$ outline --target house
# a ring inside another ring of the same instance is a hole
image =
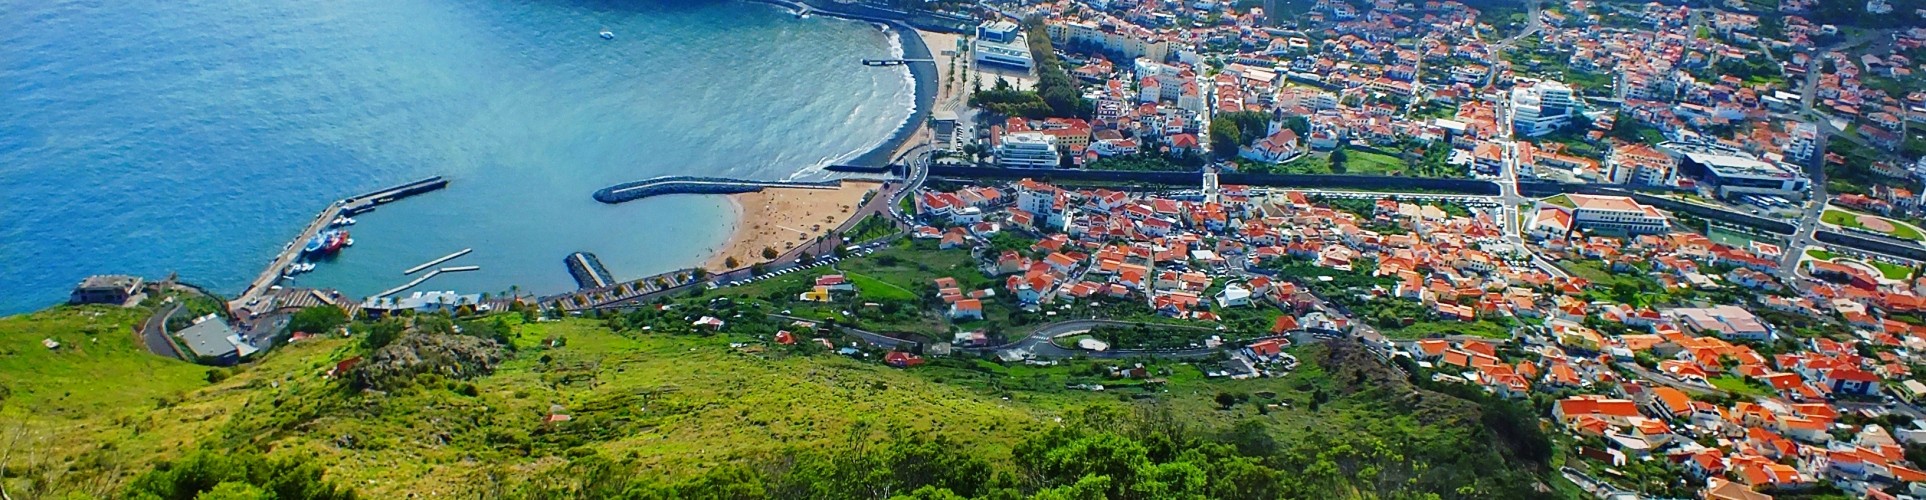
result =
[[[1249,290],[1236,283],[1231,283],[1226,285],[1224,289],[1217,294],[1216,301],[1221,307],[1240,307],[1249,305],[1252,294]]]
[[[953,320],[978,320],[983,319],[983,313],[981,300],[975,299],[964,299],[952,303],[949,312],[949,317]]]
[[[246,341],[221,318],[216,313],[194,319],[194,323],[176,334],[200,362],[215,365],[229,365],[234,364],[260,350]]]
[[[892,351],[885,355],[884,360],[887,365],[898,368],[905,368],[923,365],[925,361],[921,356],[901,351]]]
[[[1277,131],[1269,136],[1250,145],[1240,148],[1239,156],[1249,160],[1267,163],[1279,163],[1295,157],[1300,151],[1299,136],[1295,131],[1287,127],[1278,127]]]
[[[134,276],[116,275],[94,275],[86,278],[71,291],[69,305],[100,304],[123,305],[137,293],[142,284],[142,279]]]
[[[1631,418],[1641,416],[1635,403],[1631,400],[1619,399],[1611,399],[1596,395],[1582,395],[1556,401],[1552,415],[1562,423],[1569,425],[1581,417],[1596,418],[1616,426],[1629,426]]]

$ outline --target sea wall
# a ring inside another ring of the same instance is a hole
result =
[[[660,195],[675,194],[732,194],[758,191],[771,187],[832,188],[841,184],[838,180],[807,182],[783,181],[765,181],[689,176],[669,176],[618,184],[598,190],[593,194],[594,199],[603,203],[614,204]]]

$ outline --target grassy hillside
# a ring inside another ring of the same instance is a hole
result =
[[[1482,426],[1476,405],[1434,393],[1426,398],[1351,347],[1336,353],[1321,347],[1299,349],[1305,365],[1289,377],[1243,381],[1207,380],[1195,365],[1145,361],[1155,381],[1109,378],[1107,368],[1132,363],[1073,361],[1052,366],[1006,365],[971,359],[940,359],[914,370],[888,369],[876,357],[846,358],[809,346],[763,345],[766,325],[740,317],[715,335],[670,334],[635,327],[617,332],[600,321],[582,319],[526,324],[512,314],[482,320],[502,327],[516,352],[489,375],[463,378],[428,373],[387,391],[355,391],[323,375],[340,360],[367,353],[358,339],[322,339],[286,346],[209,384],[209,369],[146,356],[128,331],[141,312],[109,309],[55,310],[1,320],[0,382],[15,390],[0,409],[29,423],[9,430],[35,458],[6,464],[5,486],[16,498],[68,493],[108,496],[143,472],[206,448],[215,456],[261,452],[274,459],[322,466],[327,477],[370,499],[422,496],[593,497],[613,483],[623,488],[688,483],[795,491],[796,484],[827,486],[818,470],[796,470],[813,457],[831,464],[853,463],[830,451],[873,447],[926,449],[979,461],[998,486],[1029,494],[1077,483],[1077,474],[1059,477],[1063,484],[1011,479],[1034,476],[1044,467],[1016,450],[1070,445],[1046,439],[1049,430],[1069,426],[1079,440],[1121,431],[1088,421],[1091,408],[1164,413],[1184,423],[1166,436],[1128,435],[1151,449],[1154,461],[1177,460],[1158,446],[1211,446],[1230,441],[1270,468],[1320,471],[1280,485],[1284,492],[1340,491],[1371,496],[1436,490],[1448,497],[1515,492],[1530,480],[1532,466],[1512,464]],[[49,335],[72,347],[49,353],[37,343]],[[744,469],[756,473],[717,479],[717,474]],[[1104,392],[1072,389],[1101,382]]]

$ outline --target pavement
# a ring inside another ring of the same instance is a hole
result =
[[[177,359],[188,359],[179,352],[177,346],[168,338],[169,334],[166,330],[166,321],[177,313],[184,306],[178,302],[175,302],[162,306],[160,310],[145,320],[139,329],[138,334],[147,350],[157,355]]]

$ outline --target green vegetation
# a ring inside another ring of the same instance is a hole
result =
[[[1092,329],[1088,335],[1110,344],[1112,349],[1185,349],[1202,347],[1205,340],[1217,333],[1208,329],[1181,328],[1140,323],[1130,326],[1100,326]]]
[[[1922,235],[1919,230],[1909,224],[1876,216],[1870,216],[1884,220],[1893,226],[1892,231],[1875,230],[1867,227],[1859,220],[1862,215],[1866,215],[1839,209],[1828,208],[1822,213],[1821,222],[1848,228],[1857,229],[1875,232],[1901,239],[1914,240],[1926,240],[1926,235]]]
[[[1576,208],[1575,202],[1573,202],[1566,194],[1561,194],[1546,198],[1542,201],[1546,203],[1567,208]]]
[[[1879,270],[1883,277],[1893,280],[1907,280],[1913,275],[1913,269],[1903,265],[1880,261],[1870,261],[1871,265]]]
[[[1836,255],[1829,251],[1821,249],[1807,249],[1804,254],[1814,259],[1821,260],[1832,260]]]
[[[1252,111],[1237,111],[1217,114],[1213,117],[1209,128],[1212,152],[1220,158],[1236,158],[1240,148],[1250,146],[1269,134],[1271,118],[1267,113]],[[1307,135],[1309,127],[1307,119],[1300,117],[1292,117],[1284,121],[1284,126],[1295,131],[1302,137]]]
[[[1176,157],[1154,152],[1143,152],[1133,155],[1101,158],[1084,165],[1089,170],[1128,171],[1158,171],[1191,172],[1198,171],[1206,159],[1199,155],[1189,153]]]
[[[1770,388],[1759,383],[1731,375],[1722,375],[1708,379],[1713,386],[1723,391],[1750,399],[1771,397],[1773,392]]]
[[[883,214],[873,214],[859,222],[845,234],[845,240],[852,243],[864,243],[890,236],[897,232],[897,228],[894,222],[887,216]]]
[[[1348,310],[1351,316],[1371,325],[1387,337],[1397,339],[1412,339],[1448,335],[1465,335],[1501,339],[1510,338],[1514,321],[1508,318],[1480,318],[1471,322],[1438,318],[1429,307],[1418,301],[1372,295],[1374,290],[1388,293],[1398,285],[1392,277],[1372,276],[1376,264],[1368,261],[1353,262],[1353,270],[1347,271],[1317,266],[1298,259],[1279,259],[1271,264],[1283,276],[1292,278],[1308,287],[1316,294]]]
[[[324,334],[331,333],[347,323],[349,319],[344,311],[337,307],[321,306],[315,306],[303,309],[292,315],[287,326],[287,332],[303,332],[315,334]]]
[[[900,286],[863,275],[854,273],[846,273],[847,278],[864,296],[880,300],[892,300],[907,301],[916,299],[916,294]]]
[[[1021,116],[1030,118],[1061,117],[1087,118],[1094,112],[1094,103],[1083,98],[1077,84],[1053,49],[1044,27],[1040,24],[1034,24],[1028,29],[1027,36],[1038,76],[1036,88],[1032,91],[1016,90],[1003,78],[998,78],[990,90],[976,89],[971,95],[969,102],[971,106],[984,108],[1003,116]]]
[[[84,357],[17,365],[13,358],[37,349],[40,335],[98,331],[98,346],[136,347],[124,328],[139,319],[139,311],[102,308],[61,309],[5,319],[1,388],[43,387],[48,363],[91,374],[69,378],[138,395],[51,398],[41,391],[0,401],[0,413],[39,430],[19,446],[40,459],[9,463],[8,492],[29,497],[234,498],[385,498],[425,496],[520,498],[872,498],[907,494],[915,498],[1168,498],[1294,498],[1341,491],[1384,497],[1487,498],[1533,496],[1533,484],[1552,480],[1532,422],[1480,396],[1419,390],[1353,343],[1295,349],[1303,364],[1286,377],[1236,381],[1204,378],[1198,366],[1143,360],[1153,380],[1111,378],[1125,363],[1069,360],[1057,366],[1002,365],[980,359],[940,358],[911,371],[883,367],[872,350],[861,359],[831,355],[808,342],[786,347],[767,342],[773,329],[798,327],[749,315],[743,301],[711,294],[678,298],[629,316],[525,324],[516,313],[456,320],[431,315],[384,321],[382,325],[410,324],[401,337],[376,350],[349,339],[323,338],[287,345],[210,386],[200,380],[201,367],[100,348]],[[505,358],[489,370],[430,369],[394,381],[379,392],[355,391],[344,380],[392,365],[379,351],[415,350],[443,338],[503,341]],[[368,359],[341,380],[319,376],[340,361],[357,355]],[[696,332],[687,321],[705,314],[729,319],[722,331]],[[1091,382],[1104,384],[1104,393],[1071,389]],[[379,325],[354,324],[363,333]]]

